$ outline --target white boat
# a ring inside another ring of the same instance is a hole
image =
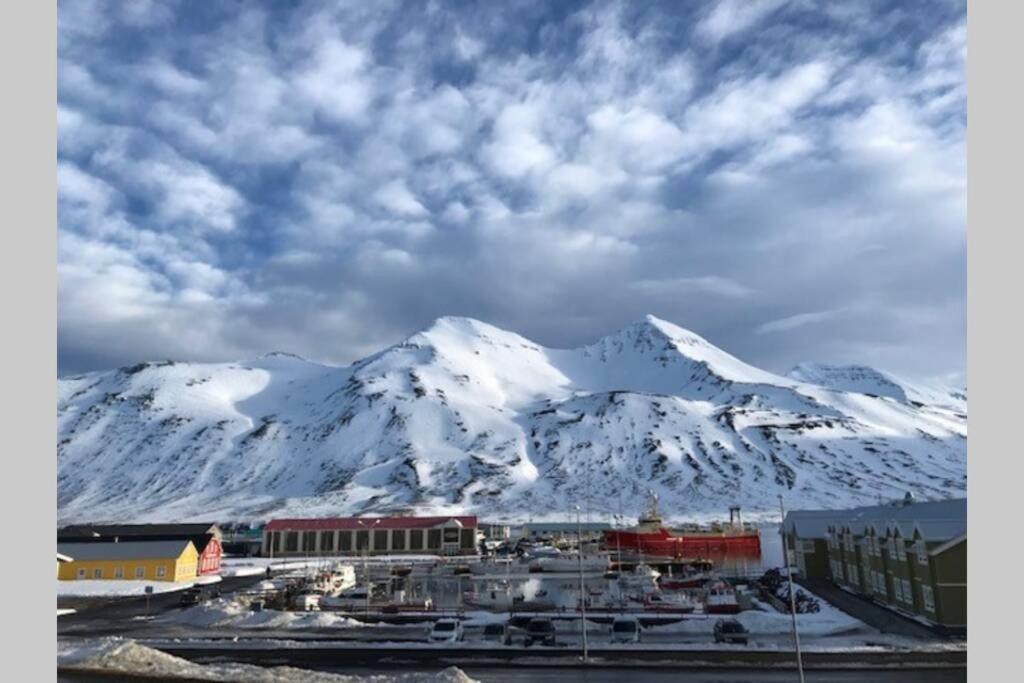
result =
[[[735,590],[729,584],[719,581],[708,586],[705,595],[705,612],[709,614],[734,614],[740,612],[740,606],[736,596]]]
[[[658,587],[657,583],[658,579],[661,575],[658,571],[648,565],[641,563],[636,566],[633,571],[621,573],[619,579],[620,584],[627,588],[639,590],[645,593],[649,593],[657,591]]]
[[[573,554],[564,553],[558,556],[541,557],[533,560],[529,566],[531,572],[543,572],[562,573],[579,572],[581,563],[583,572],[605,572],[609,566],[609,557],[604,555],[596,556],[583,556],[582,563],[579,557]]]
[[[323,609],[346,610],[352,610],[365,609],[369,603],[369,594],[366,586],[356,586],[344,590],[334,595],[324,596],[319,600],[319,607]]]
[[[324,596],[324,591],[316,589],[306,589],[293,598],[292,604],[295,609],[303,611],[312,611],[319,610],[321,600]]]

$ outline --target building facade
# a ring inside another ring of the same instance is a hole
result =
[[[611,524],[600,522],[582,522],[578,524],[574,521],[567,521],[563,522],[530,522],[522,526],[520,533],[520,537],[532,540],[570,541],[575,542],[581,532],[583,541],[590,541],[599,540],[603,537],[604,531],[613,528]]]
[[[68,526],[58,529],[58,543],[80,543],[130,541],[191,541],[198,554],[197,575],[209,575],[219,573],[223,554],[221,529],[214,523],[187,523],[185,524],[140,524],[106,525],[81,524]]]
[[[172,582],[191,581],[197,577],[198,554],[191,541],[172,541],[142,541],[70,543],[58,543],[58,553],[70,557],[70,561],[60,563],[58,569],[58,580],[128,580]]]
[[[411,517],[278,519],[270,521],[263,529],[262,555],[269,557],[302,556],[349,556],[393,554],[471,555],[477,553],[477,536],[478,522],[476,516],[438,517]]]
[[[875,603],[916,619],[953,631],[966,630],[967,581],[966,542],[966,499],[916,503],[909,499],[898,504],[829,511],[794,511],[788,514],[780,530],[800,575],[814,579],[824,578]]]

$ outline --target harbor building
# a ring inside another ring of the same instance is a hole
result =
[[[370,517],[279,519],[271,520],[263,529],[262,555],[269,557],[300,556],[347,556],[397,554],[468,555],[477,554],[477,537],[478,521],[476,516],[434,517],[409,517]]]
[[[585,522],[565,521],[563,522],[529,522],[521,527],[520,537],[531,540],[570,541],[575,542],[580,532],[584,541],[592,541],[601,539],[605,531],[613,528],[611,524],[602,522]]]
[[[170,540],[166,541],[114,541],[71,543],[57,543],[57,553],[71,559],[58,565],[58,580],[135,580],[180,582],[193,580],[197,576],[198,553],[190,540]]]

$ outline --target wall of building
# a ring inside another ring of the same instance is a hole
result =
[[[159,581],[184,581],[194,579],[197,575],[197,555],[194,550],[190,549],[178,558],[111,560],[77,560],[67,563],[61,563],[58,568],[58,579],[63,580],[136,580]]]
[[[458,554],[473,554],[477,553],[476,536],[476,527],[435,528],[328,530],[277,530],[264,532],[263,556],[286,556],[325,555],[352,556],[382,554],[444,554],[446,550]]]

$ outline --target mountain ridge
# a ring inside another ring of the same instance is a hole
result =
[[[637,507],[649,488],[659,493],[668,516],[721,511],[736,503],[750,510],[773,510],[781,492],[790,507],[872,503],[910,491],[924,499],[962,495],[966,486],[966,404],[951,393],[920,390],[881,371],[856,374],[803,363],[797,377],[776,375],[747,364],[680,326],[651,316],[577,349],[548,349],[522,336],[471,318],[443,317],[401,342],[344,367],[321,365],[281,351],[238,363],[148,363],[58,380],[58,514],[62,520],[182,519],[205,515],[225,519],[374,512],[413,507],[424,512],[486,512],[509,518],[563,513],[574,502],[604,514]],[[883,385],[878,377],[897,386],[885,395],[862,390]]]

